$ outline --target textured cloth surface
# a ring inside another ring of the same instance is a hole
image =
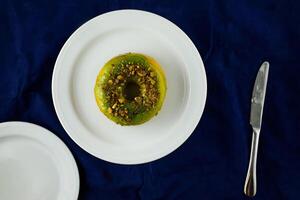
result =
[[[163,199],[174,199],[235,200],[248,199],[242,194],[250,150],[251,128],[249,124],[250,102],[253,84],[260,64],[265,60],[270,61],[270,72],[260,141],[257,172],[258,178],[258,193],[254,199],[267,200],[283,199],[288,200],[299,199],[300,177],[300,110],[299,105],[300,83],[299,75],[300,29],[299,1],[261,1],[257,0],[241,1],[214,1],[210,0],[196,1],[162,0],[98,1],[59,0],[45,1],[34,0],[16,1],[2,0],[0,10],[0,122],[15,120],[31,122],[47,128],[64,141],[75,157],[80,173],[80,190],[79,199],[85,200],[104,199],[116,200],[123,199],[142,199],[146,200]],[[65,41],[77,28],[88,20],[98,15],[109,11],[129,8],[150,11],[169,19],[180,27],[192,39],[202,56],[207,73],[208,91],[206,106],[201,120],[191,137],[178,149],[166,157],[150,163],[130,166],[113,164],[97,159],[84,151],[72,141],[60,124],[55,112],[51,95],[51,81],[55,60]]]

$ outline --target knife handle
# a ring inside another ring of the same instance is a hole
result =
[[[252,197],[255,196],[257,188],[256,176],[256,172],[257,154],[258,150],[259,134],[259,130],[253,130],[252,139],[251,150],[249,163],[248,170],[245,182],[244,189],[244,193],[248,196]]]

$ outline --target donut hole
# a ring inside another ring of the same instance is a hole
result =
[[[127,83],[124,88],[123,93],[124,97],[128,100],[131,101],[135,99],[133,98],[140,96],[140,86],[135,82],[131,81]]]

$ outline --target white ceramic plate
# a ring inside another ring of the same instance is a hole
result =
[[[79,176],[77,167],[74,159],[71,153],[62,141],[47,130],[39,126],[33,124],[21,122],[8,122],[0,124],[0,200],[77,200],[79,189]]]
[[[155,160],[168,154],[180,146],[192,133],[200,119],[205,105],[207,85],[205,71],[202,60],[195,46],[185,33],[171,22],[157,15],[147,12],[135,10],[120,10],[101,15],[87,22],[74,32],[64,45],[56,61],[52,83],[52,92],[55,108],[61,123],[72,139],[80,146],[88,152],[97,157],[111,162],[125,164],[137,164]],[[96,103],[93,90],[97,75],[103,65],[112,57],[128,52],[134,52],[146,54],[155,58],[162,66],[165,72],[168,88],[166,98],[162,109],[158,115],[145,124],[127,127],[118,125],[106,118],[99,110]]]

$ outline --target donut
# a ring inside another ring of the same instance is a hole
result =
[[[159,64],[151,57],[143,54],[135,53],[129,53],[117,56],[108,61],[101,69],[97,77],[94,89],[94,92],[97,104],[101,112],[108,118],[118,124],[127,126],[130,125],[138,125],[146,122],[158,114],[162,107],[166,94],[167,87],[166,80],[163,70]]]

